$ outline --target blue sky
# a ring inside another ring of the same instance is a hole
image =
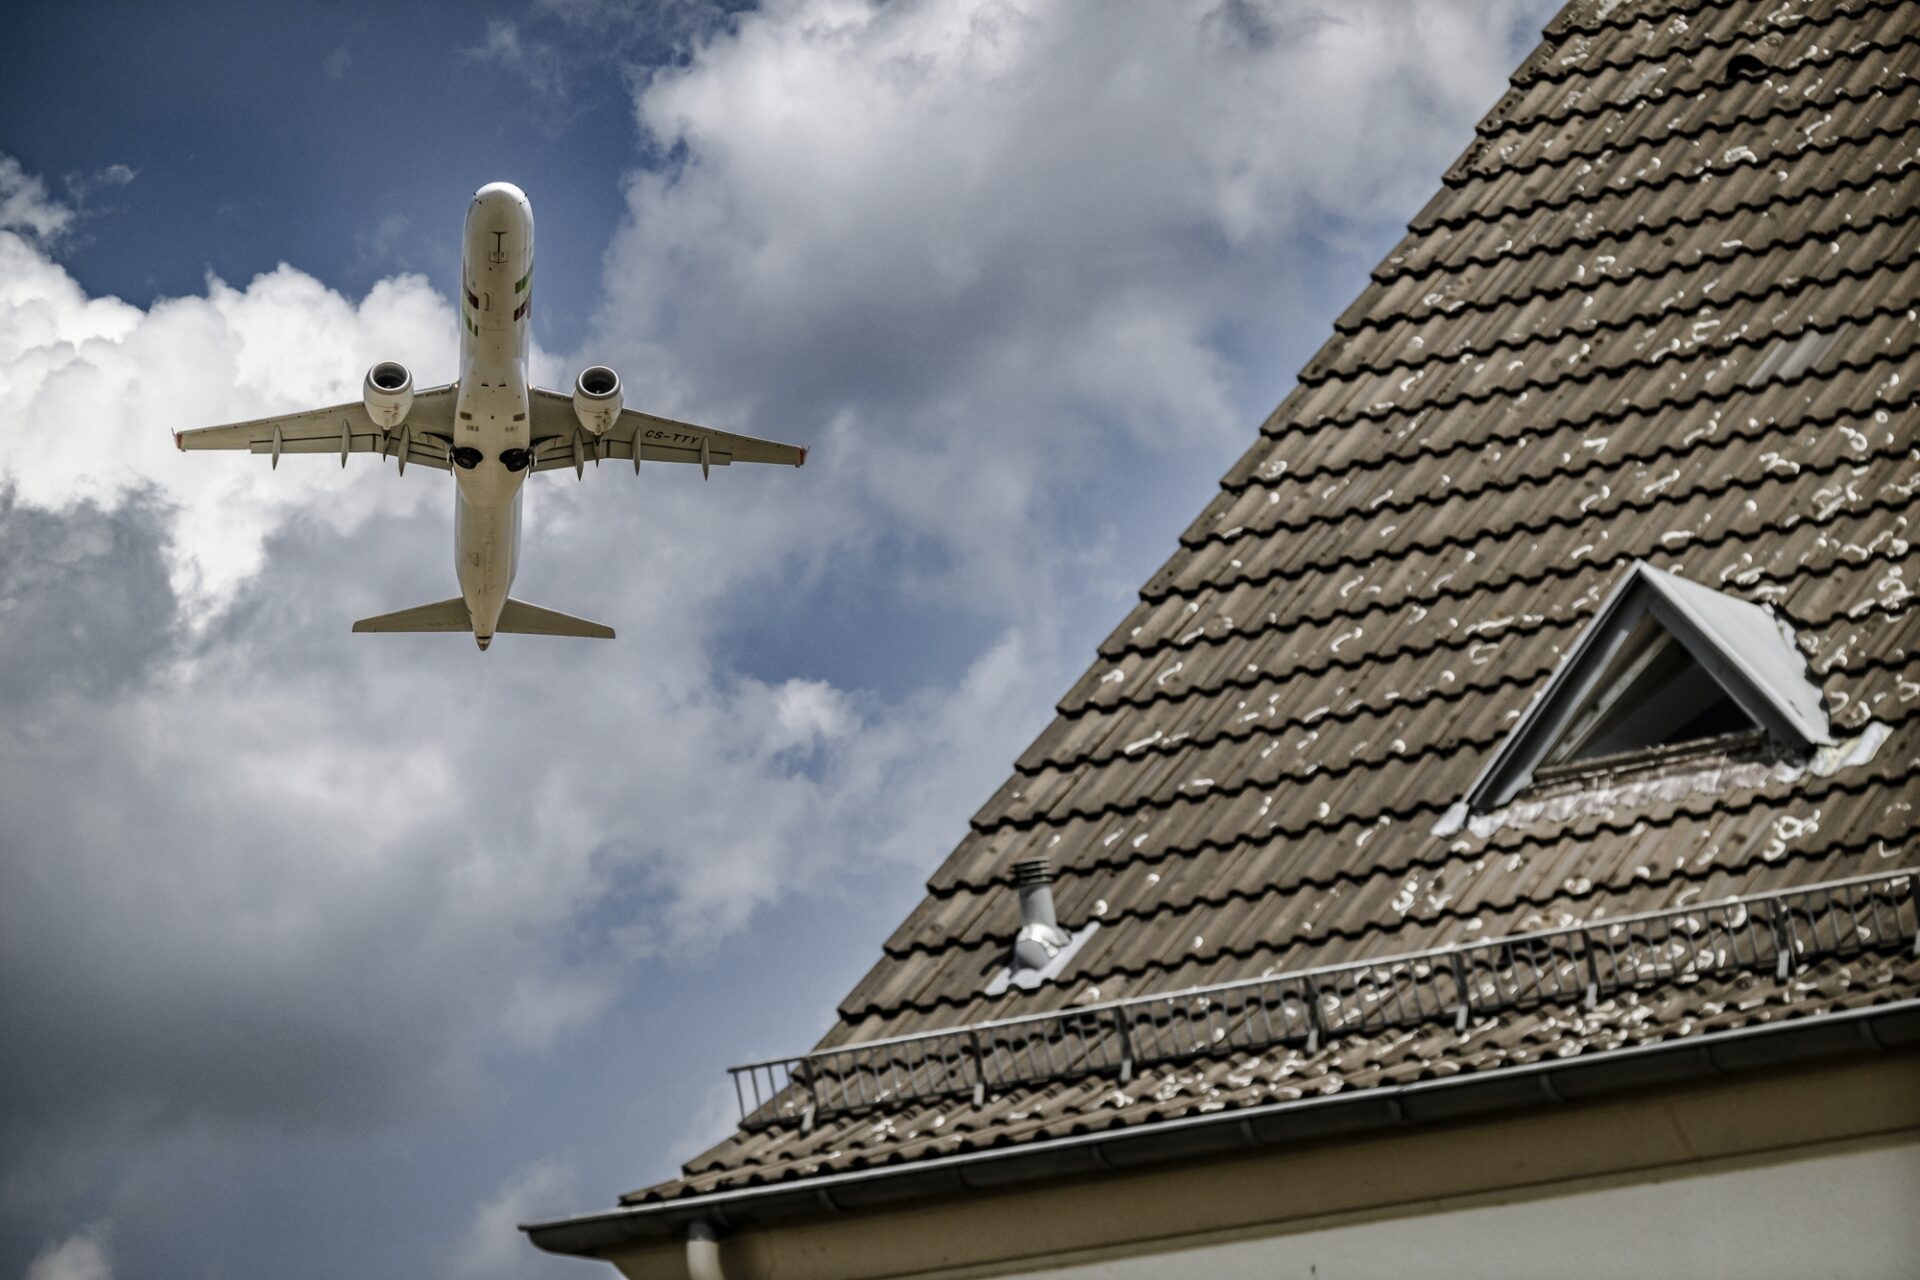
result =
[[[726,1064],[807,1047],[935,868],[1454,157],[1554,6],[1537,2],[1040,4],[791,0],[765,7],[546,0],[526,8],[450,4],[18,8],[0,59],[0,845],[0,993],[17,1041],[0,1065],[0,1273],[38,1280],[249,1275],[481,1278],[586,1272],[524,1246],[513,1220],[607,1205],[726,1130]],[[444,637],[351,637],[350,619],[449,594],[450,496],[439,474],[174,453],[168,430],[353,398],[371,360],[402,359],[424,385],[453,375],[455,234],[472,188],[505,177],[529,191],[538,223],[537,377],[562,386],[588,361],[616,365],[636,406],[814,446],[803,472],[539,476],[516,594],[619,627],[608,646],[508,637],[484,655]]]

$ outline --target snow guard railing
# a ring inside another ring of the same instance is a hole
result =
[[[844,1046],[730,1068],[745,1128],[754,1129],[910,1102],[970,1096],[977,1104],[987,1092],[1109,1073],[1123,1083],[1142,1067],[1236,1051],[1298,1045],[1310,1054],[1331,1038],[1446,1022],[1463,1031],[1471,1019],[1546,1004],[1583,1003],[1590,1009],[1614,993],[1695,977],[1769,970],[1778,980],[1815,959],[1905,949],[1920,955],[1920,872],[1902,871],[1605,920],[1368,961],[1336,965]]]

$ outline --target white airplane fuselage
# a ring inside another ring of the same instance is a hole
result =
[[[458,380],[418,390],[405,363],[383,358],[368,369],[357,401],[172,432],[179,450],[244,450],[279,466],[283,455],[337,454],[343,468],[354,453],[373,455],[404,473],[409,462],[452,474],[455,482],[455,564],[460,596],[355,620],[354,633],[472,632],[481,650],[499,633],[613,639],[612,627],[510,597],[518,566],[523,483],[533,471],[571,469],[584,480],[587,461],[629,460],[637,477],[643,461],[698,465],[703,479],[714,468],[742,463],[802,466],[806,448],[669,419],[625,406],[619,374],[607,365],[588,365],[575,379],[571,393],[529,385],[528,372],[534,233],[530,202],[518,186],[498,181],[481,187],[470,200],[462,237],[458,305],[461,328]]]
[[[456,488],[455,545],[457,576],[480,648],[489,645],[517,570],[522,488],[527,468],[511,469],[502,457],[524,459],[530,442],[528,362],[534,224],[528,197],[511,183],[491,183],[476,191],[467,213],[462,243],[461,282],[462,331],[453,446]]]

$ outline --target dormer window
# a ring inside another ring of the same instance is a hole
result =
[[[1556,743],[1535,769],[1535,778],[1603,767],[1610,761],[1675,750],[1738,734],[1753,735],[1760,727],[1693,656],[1651,613],[1635,622],[1609,666],[1575,710]]]
[[[1832,742],[1819,688],[1809,680],[1806,663],[1785,624],[1765,607],[1635,562],[1617,584],[1461,801],[1435,830],[1457,830],[1469,814],[1488,813],[1527,793],[1683,765],[1696,758],[1802,757]]]

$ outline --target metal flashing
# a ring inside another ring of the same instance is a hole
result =
[[[1069,966],[1081,949],[1100,927],[1100,921],[1091,921],[1070,935],[1062,932],[1065,942],[1052,952],[1044,964],[1037,968],[1012,965],[1004,966],[990,981],[983,993],[989,998],[998,997],[1011,988],[1030,991],[1055,978]]]

